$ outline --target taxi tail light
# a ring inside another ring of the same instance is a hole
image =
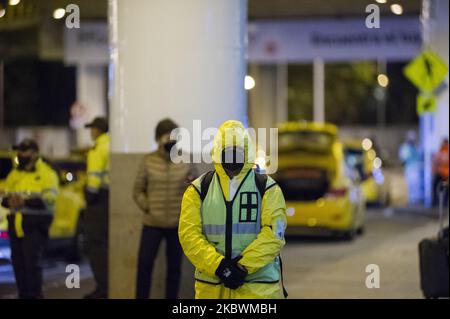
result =
[[[334,189],[330,189],[327,194],[328,197],[345,197],[347,193],[348,189],[346,188],[332,188]]]
[[[0,239],[8,239],[9,237],[8,233],[6,232],[4,232],[0,231]]]

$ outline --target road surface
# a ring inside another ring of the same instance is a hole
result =
[[[284,279],[290,298],[422,298],[419,282],[418,243],[422,238],[434,235],[437,231],[437,221],[424,215],[398,214],[391,214],[389,210],[372,210],[368,213],[365,233],[352,241],[339,241],[327,239],[288,238],[286,246],[283,251]],[[80,263],[81,277],[81,289],[68,289],[65,285],[66,275],[65,269],[67,262],[54,260],[45,263],[45,282],[44,293],[46,298],[80,298],[93,288],[92,276],[86,262]],[[15,298],[14,277],[10,265],[0,265],[0,298]],[[370,289],[366,287],[366,266],[373,264],[377,265],[380,271],[380,287]]]

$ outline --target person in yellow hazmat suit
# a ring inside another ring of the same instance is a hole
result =
[[[13,266],[19,298],[28,299],[38,299],[43,298],[42,289],[42,257],[45,245],[49,235],[49,228],[53,218],[55,202],[58,194],[59,182],[56,172],[39,156],[39,149],[37,143],[31,139],[25,139],[16,147],[17,153],[17,167],[10,172],[6,179],[5,192],[2,201],[2,206],[9,209],[8,220],[8,231],[10,239],[12,266]]]
[[[195,297],[220,299],[237,298],[280,298],[287,295],[282,284],[282,276],[280,252],[285,243],[284,234],[286,226],[285,201],[281,189],[270,177],[256,173],[253,169],[255,158],[255,148],[248,133],[240,122],[231,120],[222,124],[214,140],[212,155],[215,170],[204,174],[194,181],[187,189],[183,197],[179,226],[179,239],[185,254],[195,267]]]
[[[87,205],[86,211],[84,215],[84,229],[86,237],[86,251],[94,277],[96,283],[96,287],[94,291],[83,297],[86,299],[100,299],[107,298],[108,294],[108,224],[109,198],[109,144],[108,123],[106,118],[98,117],[84,126],[90,129],[91,136],[94,142],[94,146],[89,151],[87,155],[87,183],[85,191],[85,197]]]

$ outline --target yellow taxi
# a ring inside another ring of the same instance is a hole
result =
[[[286,234],[302,234],[311,235],[322,234],[351,239],[358,233],[363,231],[365,215],[365,204],[359,184],[350,178],[345,164],[343,146],[338,137],[338,131],[336,126],[326,123],[302,122],[290,122],[279,125],[278,152],[278,169],[274,177],[282,189],[286,200],[288,225]]]
[[[347,165],[356,171],[361,182],[362,191],[367,205],[374,206],[384,206],[388,204],[389,199],[389,195],[385,181],[385,177],[382,170],[382,161],[373,147],[373,143],[370,139],[367,138],[363,139],[344,139],[344,146],[345,160]]]
[[[70,159],[58,159],[50,162],[59,175],[60,181],[60,189],[58,197],[55,204],[55,214],[49,232],[50,240],[49,247],[62,252],[64,256],[72,260],[76,260],[80,258],[82,254],[82,235],[80,219],[82,211],[85,207],[85,203],[83,190],[86,178],[85,175],[85,162],[80,158],[74,158]],[[0,195],[4,189],[6,177],[16,164],[16,157],[14,152],[0,152]],[[8,226],[6,217],[8,210],[0,206],[0,238],[4,248],[7,237],[7,230]]]

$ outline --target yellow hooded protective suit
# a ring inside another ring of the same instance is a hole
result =
[[[282,298],[282,287],[279,280],[270,283],[264,282],[246,281],[242,286],[235,290],[224,287],[216,276],[215,272],[224,256],[213,243],[208,240],[204,232],[202,217],[208,214],[216,214],[223,215],[227,214],[226,210],[220,211],[202,211],[202,202],[199,192],[192,184],[186,191],[183,198],[179,226],[179,236],[181,245],[186,255],[196,268],[197,272],[201,273],[210,278],[214,278],[218,283],[209,283],[197,279],[195,283],[195,298]],[[240,252],[239,264],[247,269],[249,278],[262,268],[279,261],[278,256],[285,243],[284,232],[286,226],[285,203],[281,189],[269,178],[272,183],[271,187],[267,187],[261,202],[260,213],[260,226],[258,235]],[[223,195],[222,200],[231,201],[230,194],[230,180],[221,165],[221,154],[224,148],[234,146],[243,148],[245,152],[245,163],[243,169],[234,179],[233,186],[240,185],[254,165],[255,155],[255,148],[246,130],[240,122],[231,120],[222,124],[215,138],[212,153],[213,161]],[[275,271],[279,272],[278,263],[277,267]]]

